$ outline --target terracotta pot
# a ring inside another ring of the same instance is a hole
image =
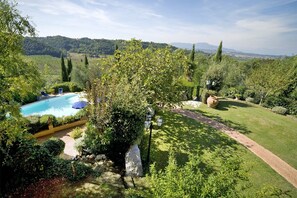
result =
[[[214,108],[218,105],[219,101],[217,97],[215,96],[209,96],[207,99],[207,103],[208,107]]]

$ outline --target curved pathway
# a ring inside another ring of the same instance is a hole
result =
[[[60,139],[65,142],[65,146],[64,151],[61,156],[65,159],[71,159],[75,157],[75,156],[79,154],[77,150],[76,151],[74,144],[75,146],[75,140],[71,137],[70,136],[71,131],[77,127],[73,127],[75,128],[72,128],[60,131],[55,133],[48,136],[46,136],[38,138],[38,142],[40,142],[40,143],[45,141],[51,137],[56,137]]]
[[[289,182],[296,188],[297,188],[297,170],[292,167],[284,161],[274,154],[257,143],[246,136],[223,124],[204,116],[201,114],[192,112],[188,110],[180,109],[173,109],[172,111],[183,115],[196,120],[205,124],[209,125],[214,128],[218,130],[223,132],[233,139],[237,141],[263,160],[265,162],[273,169],[283,177]]]

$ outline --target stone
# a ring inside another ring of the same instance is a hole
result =
[[[104,154],[100,154],[95,157],[95,161],[97,161],[106,160],[106,156]]]
[[[136,177],[143,176],[143,171],[142,164],[141,160],[140,151],[137,145],[132,145],[128,151],[125,156],[125,160],[126,174],[128,176]]]

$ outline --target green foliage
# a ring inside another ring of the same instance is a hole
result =
[[[52,137],[52,138],[49,139],[42,144],[43,147],[48,150],[51,155],[56,156],[60,155],[64,150],[65,146],[65,143],[60,139]]]
[[[110,65],[111,69],[108,73],[115,75],[119,79],[125,79],[129,81],[135,79],[146,92],[148,103],[155,104],[159,103],[162,106],[171,104],[180,101],[182,93],[179,80],[184,75],[187,62],[187,58],[182,50],[178,50],[171,52],[169,48],[160,49],[150,48],[145,49],[141,46],[141,42],[136,40],[131,40],[125,48],[126,49],[120,51],[120,59],[113,64],[114,59],[107,60],[106,64]]]
[[[201,101],[205,104],[207,104],[207,99],[209,96],[213,96],[217,95],[217,92],[213,90],[202,89],[201,96]]]
[[[46,45],[46,44],[39,41],[36,38],[32,37],[26,37],[23,42],[23,49],[25,54],[28,55],[49,55],[55,57],[60,57],[61,53],[61,51],[50,46]]]
[[[196,69],[196,65],[194,61],[195,61],[195,45],[194,43],[192,49],[188,63],[187,74],[189,80],[192,81],[193,81],[194,73]]]
[[[108,146],[110,145],[111,137],[111,132],[112,134],[111,128],[107,128],[106,126],[105,130],[100,133],[98,131],[92,124],[89,123],[88,122],[87,127],[83,141],[79,140],[79,144],[78,142],[76,146],[80,152],[81,151],[85,148],[84,147],[88,148],[91,152],[96,154],[101,153],[106,153],[108,150]]]
[[[62,53],[61,55],[61,71],[62,77],[61,75],[62,79],[61,77],[62,82],[68,82],[68,75],[64,60],[64,57]]]
[[[57,121],[55,117],[56,116],[50,115],[45,115],[41,116],[37,115],[31,115],[33,116],[29,116],[25,117],[26,123],[27,128],[29,133],[34,134],[38,132],[43,130],[47,130],[48,129],[49,121],[50,118],[51,122],[54,126],[57,125]]]
[[[79,92],[83,90],[75,83],[73,82],[64,82],[62,83],[54,84],[54,85],[49,88],[48,88],[47,92],[51,92],[49,91],[54,90],[55,94],[59,93],[59,88],[63,88],[63,92]]]
[[[278,96],[285,90],[286,90],[291,83],[296,81],[297,77],[297,66],[292,64],[288,64],[287,60],[280,62],[280,60],[265,60],[267,61],[262,61],[260,66],[255,66],[246,80],[246,84],[248,88],[254,91],[260,95],[260,105],[267,96],[272,95]]]
[[[214,60],[216,63],[220,63],[222,60],[222,41],[221,41],[218,48],[214,58]]]
[[[88,108],[89,112],[89,119],[91,123],[89,124],[85,133],[85,141],[86,147],[90,149],[94,153],[107,153],[115,162],[122,166],[123,166],[124,155],[128,149],[130,145],[134,143],[142,135],[144,127],[144,122],[147,104],[144,91],[140,88],[137,80],[132,80],[130,83],[124,79],[116,81],[113,78],[105,81],[99,80],[95,81],[88,95],[88,99],[93,104]]]
[[[121,40],[96,39],[83,38],[79,39],[75,39],[59,36],[48,36],[46,37],[36,37],[32,38],[27,36],[24,40],[25,45],[24,46],[24,50],[25,54],[30,54],[34,55],[41,54],[55,55],[62,50],[74,53],[88,54],[93,57],[97,57],[100,55],[114,55],[115,47],[116,43],[120,49],[127,45],[127,41]],[[164,43],[142,42],[143,48],[147,48],[151,46],[157,48],[165,48],[170,46]],[[171,46],[169,47],[174,50],[178,48]],[[55,57],[57,57],[61,54],[57,54],[59,55]]]
[[[218,149],[214,152],[205,154],[200,151],[198,155],[189,155],[189,161],[183,166],[178,166],[173,154],[169,155],[168,165],[164,171],[157,172],[154,164],[151,169],[150,185],[151,183],[150,194],[154,197],[235,197],[239,195],[236,186],[238,185],[239,181],[245,179],[245,175],[240,169],[240,161],[238,156],[234,155],[234,151],[232,149],[220,150]]]
[[[93,172],[91,167],[84,164],[85,163],[74,161],[70,161],[57,158],[56,157],[52,165],[47,173],[47,176],[45,177],[53,178],[51,177],[61,176],[69,180],[70,181],[78,181],[86,177]]]
[[[75,138],[73,139],[77,139],[81,137],[82,137],[83,131],[81,128],[77,127],[73,130],[72,131],[70,135],[70,137]]]
[[[71,80],[71,78],[72,66],[73,68],[71,58],[68,58],[67,61],[67,70],[68,80],[66,81],[70,82]]]
[[[256,193],[256,197],[262,198],[271,197],[291,197],[288,191],[287,192],[282,190],[282,189],[276,187],[271,185],[267,185],[262,188]]]
[[[52,157],[46,149],[40,145],[36,144],[36,140],[31,137],[22,135],[17,137],[13,143],[13,146],[9,148],[8,153],[9,159],[2,161],[0,170],[1,174],[1,178],[6,178],[5,182],[1,183],[1,192],[9,191],[18,187],[22,185],[26,185],[32,182],[36,181],[40,178],[44,176],[45,173],[52,164]]]
[[[88,60],[87,55],[85,53],[84,62],[85,68],[88,68],[89,63]]]
[[[279,106],[274,107],[272,108],[272,112],[283,115],[285,115],[288,111],[285,107]]]

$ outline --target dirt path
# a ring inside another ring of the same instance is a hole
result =
[[[265,162],[273,169],[283,177],[289,182],[296,188],[297,188],[297,170],[292,167],[284,161],[274,154],[257,143],[246,136],[223,124],[211,119],[204,116],[198,113],[195,113],[187,110],[181,109],[174,109],[172,111],[183,115],[196,120],[205,124],[209,125],[214,128],[223,132],[244,146],[252,152],[259,157]]]

